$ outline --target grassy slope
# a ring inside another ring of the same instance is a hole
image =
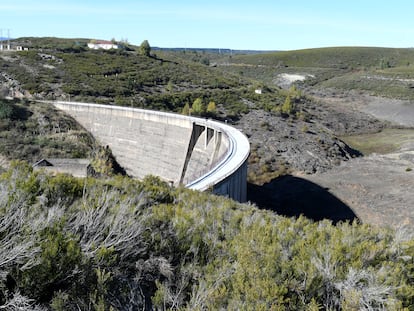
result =
[[[0,99],[0,111],[4,111],[5,108],[12,110],[8,117],[3,115],[0,119],[0,154],[10,160],[14,159],[25,160],[32,163],[46,157],[59,158],[84,158],[89,157],[95,143],[92,137],[71,118],[46,104],[23,102],[14,102]]]
[[[345,223],[334,226],[327,221],[314,223],[304,218],[289,219],[220,197],[183,189],[174,189],[156,178],[148,177],[142,182],[122,177],[106,180],[78,179],[63,175],[52,178],[41,172],[33,172],[29,166],[18,164],[0,176],[0,245],[0,270],[7,278],[0,278],[0,305],[27,302],[38,305],[52,306],[54,310],[107,310],[112,307],[116,310],[139,309],[222,310],[359,310],[363,308],[395,310],[410,309],[414,303],[413,272],[414,241],[403,231],[398,232],[362,225]]]
[[[255,65],[281,65],[293,67],[307,67],[328,68],[365,67],[379,66],[382,59],[389,62],[391,66],[398,66],[407,65],[407,63],[414,63],[414,49],[401,49],[383,48],[361,47],[333,47],[331,48],[310,49],[291,51],[279,52],[267,54],[249,55],[238,55],[232,57],[232,62],[237,63],[243,63]]]
[[[413,81],[414,75],[414,49],[400,49],[365,47],[337,47],[333,48],[312,49],[255,55],[239,55],[222,60],[221,63],[226,63],[223,69],[264,81],[272,84],[279,73],[298,73],[315,75],[315,79],[308,79],[307,84],[316,87],[330,87],[348,90],[354,89],[368,91],[372,94],[404,99],[414,99]]]
[[[49,98],[64,98],[74,100],[96,101],[164,110],[180,111],[186,103],[191,104],[198,97],[203,97],[207,101],[213,100],[219,105],[223,105],[227,99],[232,104],[241,104],[239,93],[246,89],[249,84],[248,80],[242,79],[231,74],[222,72],[200,63],[178,57],[173,53],[165,53],[158,51],[151,57],[139,55],[135,46],[129,46],[124,50],[100,51],[93,51],[86,48],[87,39],[25,38],[20,38],[17,42],[29,44],[32,50],[9,54],[7,58],[0,58],[0,68],[10,76],[20,82],[23,88],[38,96]],[[235,94],[235,98],[230,97]]]
[[[341,137],[346,143],[352,146],[361,152],[365,155],[368,155],[374,153],[384,154],[393,152],[397,151],[406,144],[411,143],[414,139],[414,130],[400,129],[385,129],[378,133],[344,137]]]

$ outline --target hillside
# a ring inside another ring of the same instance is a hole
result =
[[[1,74],[0,79],[3,85],[2,91],[4,95],[11,94],[43,99],[55,99],[107,103],[113,103],[137,107],[180,112],[186,103],[191,104],[198,97],[204,98],[207,102],[214,101],[219,105],[225,103],[230,114],[236,114],[245,107],[239,100],[239,94],[245,91],[250,83],[231,74],[222,73],[201,63],[172,56],[165,55],[161,52],[154,53],[149,57],[138,53],[139,47],[131,46],[126,46],[116,50],[91,50],[86,47],[86,39],[32,38],[20,38],[15,42],[29,47],[29,51],[2,53],[0,59]]]
[[[21,97],[28,99],[58,99],[112,104],[188,113],[230,121],[248,136],[252,145],[252,153],[249,160],[249,181],[259,185],[270,181],[278,176],[294,172],[314,173],[325,171],[362,154],[345,143],[341,138],[363,133],[377,132],[390,125],[358,110],[343,109],[340,105],[324,104],[325,95],[333,97],[336,91],[326,92],[327,88],[348,91],[369,90],[369,85],[388,96],[402,97],[413,92],[405,78],[394,79],[392,84],[385,75],[405,70],[406,77],[410,77],[413,52],[409,49],[355,48],[329,48],[297,51],[224,56],[209,51],[153,51],[150,56],[141,55],[138,47],[122,43],[119,50],[100,51],[90,50],[85,46],[89,39],[21,38],[15,42],[29,47],[29,51],[1,53],[0,58],[1,95]],[[305,81],[296,81],[291,89],[292,82],[282,84],[283,74],[306,77]],[[197,111],[192,107],[197,99],[201,104]],[[206,107],[211,103],[214,108],[208,113]],[[263,94],[256,94],[255,90],[261,90]],[[369,77],[364,80],[358,79],[362,76]],[[378,68],[378,64],[385,68]]]
[[[0,176],[0,276],[0,305],[5,308],[30,308],[34,310],[124,310],[139,309],[212,310],[227,309],[326,310],[370,308],[392,310],[411,309],[414,303],[413,266],[414,243],[406,231],[394,231],[353,223],[342,223],[335,226],[328,221],[313,222],[303,217],[296,219],[285,218],[249,205],[238,204],[225,198],[183,189],[175,189],[155,178],[149,177],[140,182],[124,177],[104,180],[78,179],[63,175],[52,177],[41,172],[32,172],[31,167],[15,162],[9,170]]]
[[[365,47],[331,47],[329,48],[323,48],[288,51],[251,55],[237,55],[232,57],[232,63],[258,65],[276,65],[288,67],[334,68],[343,69],[365,67],[379,67],[383,61],[388,63],[392,67],[404,66],[408,63],[413,63],[414,59],[414,49],[399,49],[387,48]]]
[[[308,78],[304,81],[304,87],[321,88],[333,88],[345,90],[353,90],[366,91],[373,95],[404,99],[414,99],[414,49],[400,49],[365,47],[336,47],[293,51],[254,55],[237,55],[230,58],[223,58],[218,64],[226,71],[233,72],[271,84],[283,84],[283,74],[298,74]]]
[[[23,38],[17,40],[30,51],[0,53],[0,140],[0,165],[9,164],[0,177],[0,309],[64,310],[128,310],[132,309],[211,310],[237,309],[264,310],[411,310],[414,305],[414,258],[411,172],[414,162],[410,135],[387,121],[380,121],[371,113],[378,103],[389,107],[390,101],[360,92],[368,89],[368,77],[378,76],[381,82],[388,75],[406,74],[395,79],[397,97],[410,96],[411,89],[405,86],[406,93],[397,93],[411,77],[411,50],[356,48],[338,48],[253,55],[228,55],[224,57],[198,51],[153,51],[150,56],[140,55],[139,47],[128,45],[117,51],[93,51],[86,48],[87,39]],[[94,161],[105,169],[108,150],[98,148],[92,138],[71,119],[34,99],[52,99],[86,101],[189,113],[226,120],[242,130],[251,141],[252,151],[249,160],[249,193],[252,204],[239,204],[225,198],[172,187],[151,176],[139,181],[95,169],[95,175],[104,177],[80,179],[61,174],[53,176],[32,169],[27,163],[10,161],[14,159],[31,161],[44,156],[83,157],[96,151],[102,156]],[[307,76],[303,82],[281,83],[282,74]],[[382,87],[373,81],[372,86],[392,98],[391,85],[387,81]],[[380,151],[397,153],[381,156],[361,157],[363,153]],[[361,109],[367,98],[372,101],[368,114]],[[207,112],[206,107],[212,101],[218,107]],[[403,106],[407,103],[394,98],[396,104]],[[352,143],[358,150],[351,148],[345,141]]]
[[[250,181],[259,184],[270,180],[292,169],[311,173],[320,170],[324,170],[356,155],[332,133],[326,133],[326,125],[316,121],[318,113],[311,99],[293,89],[290,93],[276,87],[232,73],[222,72],[221,67],[207,66],[202,59],[212,57],[212,54],[194,51],[155,51],[150,57],[139,54],[139,47],[127,46],[118,50],[100,51],[90,50],[86,47],[87,39],[21,38],[16,41],[29,49],[29,51],[2,53],[0,57],[1,72],[0,77],[2,95],[22,97],[29,99],[54,99],[125,105],[129,106],[188,113],[197,99],[201,100],[202,106],[198,111],[191,109],[193,114],[229,121],[243,130],[251,139],[256,151],[250,162]],[[270,144],[274,144],[275,133],[289,132],[290,123],[297,125],[298,140],[285,139],[279,153],[269,153],[265,143],[257,145],[252,130],[260,129]],[[308,145],[312,153],[302,155],[299,145]],[[273,120],[269,123],[259,116],[263,111],[269,114]],[[209,103],[213,103],[214,110],[208,112],[206,108]],[[255,94],[256,89],[262,89],[264,94]],[[283,107],[288,97],[291,102]],[[248,119],[248,123],[242,121],[243,116]],[[325,117],[329,119],[330,112]],[[330,158],[327,164],[325,158]]]
[[[7,166],[11,160],[24,160],[30,163],[34,163],[44,158],[86,158],[90,157],[96,143],[89,133],[81,127],[78,123],[68,116],[45,104],[20,101],[17,100],[13,101],[0,99],[0,157],[5,161],[2,166]]]

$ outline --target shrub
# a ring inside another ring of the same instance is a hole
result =
[[[269,211],[260,210],[249,204],[240,204],[225,198],[180,188],[176,189],[152,175],[140,181],[120,176],[108,180],[86,179],[81,194],[79,181],[69,176],[60,176],[52,182],[44,172],[33,172],[28,165],[15,165],[0,177],[0,307],[5,309],[20,297],[22,302],[63,310],[87,309],[104,310],[128,308],[150,310],[155,308],[197,310],[248,309],[253,310],[284,309],[289,310],[333,310],[352,309],[399,310],[410,309],[414,302],[414,287],[412,281],[414,274],[414,241],[409,230],[394,230],[356,223],[339,223],[335,226],[327,220],[317,222],[301,217],[297,219],[281,217]],[[48,206],[43,194],[54,193],[58,197],[68,192],[73,194],[73,201],[56,198],[54,206]]]
[[[47,302],[51,300],[55,291],[64,290],[68,289],[76,283],[77,275],[77,269],[81,264],[81,250],[79,245],[74,237],[65,234],[59,224],[55,224],[50,227],[47,227],[40,233],[38,238],[41,251],[38,258],[39,264],[31,269],[23,272],[20,278],[19,286],[26,295],[30,297],[35,297],[38,302]]]
[[[291,95],[288,95],[285,100],[281,108],[281,110],[282,114],[289,115],[293,113],[294,111],[294,103],[293,105],[292,100],[290,96]]]
[[[7,119],[11,119],[13,115],[14,111],[14,107],[11,101],[0,100],[0,120]]]
[[[200,98],[195,99],[193,103],[191,108],[191,112],[195,115],[201,116],[202,115],[205,113],[205,107],[202,98],[198,97]]]

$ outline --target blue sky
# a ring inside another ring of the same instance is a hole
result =
[[[51,36],[67,38],[125,39],[134,44],[139,44],[144,40],[148,40],[151,46],[168,47],[201,47],[262,50],[290,50],[308,48],[334,46],[414,47],[414,1],[410,0],[383,1],[379,0],[297,0],[293,1],[265,0],[248,1],[218,0],[201,1],[159,0],[111,0],[52,0],[0,0],[0,28],[5,36],[7,32],[3,29],[10,29],[11,37],[36,36]]]

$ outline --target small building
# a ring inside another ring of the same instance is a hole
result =
[[[48,159],[42,159],[33,164],[32,167],[35,169],[43,169],[49,172],[54,173],[64,173],[73,175],[75,177],[87,177],[87,169],[90,163],[90,159],[79,159],[59,158],[61,159],[53,158]]]
[[[255,89],[255,94],[262,94],[262,89]]]
[[[4,44],[3,41],[0,41],[0,51],[5,51],[3,50],[10,51],[11,49],[10,43],[8,43]]]
[[[92,41],[86,45],[88,45],[88,48],[97,50],[100,49],[108,50],[113,49],[118,49],[119,47],[119,46],[111,41],[108,41],[101,40],[97,41]]]
[[[19,51],[27,51],[30,49],[27,47],[25,47],[18,45],[14,47],[14,50]]]

